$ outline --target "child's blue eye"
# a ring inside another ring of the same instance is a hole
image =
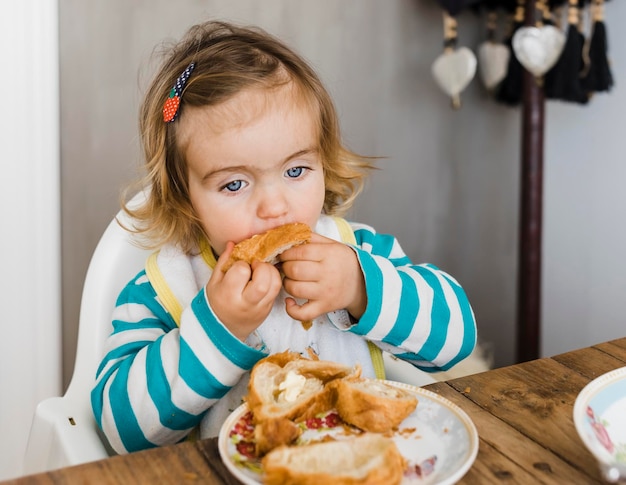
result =
[[[241,189],[244,183],[240,180],[236,180],[231,182],[230,182],[223,187],[223,189],[224,189],[231,192],[235,192]]]
[[[287,170],[287,176],[292,178],[296,178],[301,176],[304,171],[304,167],[292,167]]]

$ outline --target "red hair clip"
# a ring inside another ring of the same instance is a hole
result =
[[[195,67],[195,62],[189,63],[189,65],[177,79],[175,84],[171,90],[168,97],[163,106],[163,120],[167,123],[174,121],[177,117],[183,91],[190,76]]]

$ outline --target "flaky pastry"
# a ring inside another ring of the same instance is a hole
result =
[[[228,260],[223,267],[224,273],[237,261],[244,261],[250,264],[254,261],[260,261],[275,264],[278,262],[278,256],[283,252],[292,247],[310,242],[312,234],[310,227],[304,223],[297,222],[286,224],[272,229],[263,233],[255,235],[236,244]]]

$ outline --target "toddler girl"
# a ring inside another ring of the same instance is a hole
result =
[[[140,112],[140,130],[145,159],[147,201],[139,208],[124,207],[137,223],[133,230],[155,251],[142,271],[121,291],[113,317],[113,327],[92,393],[92,405],[97,421],[115,450],[122,453],[181,441],[196,427],[202,437],[216,436],[226,416],[241,403],[252,366],[268,354],[290,350],[352,365],[360,364],[366,377],[384,377],[381,350],[389,352],[425,371],[446,370],[470,354],[476,342],[475,318],[463,290],[453,278],[430,264],[413,265],[393,236],[379,234],[371,227],[341,219],[360,191],[372,163],[342,146],[336,112],[328,93],[307,63],[281,42],[261,30],[212,21],[194,27],[170,51],[148,90]],[[288,222],[304,222],[315,231],[311,242],[282,253],[280,269],[265,262],[238,262],[225,272],[221,270],[235,243]]]

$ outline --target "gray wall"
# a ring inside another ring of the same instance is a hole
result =
[[[334,95],[348,145],[358,152],[385,157],[351,216],[397,236],[414,262],[432,262],[454,275],[469,293],[478,321],[480,339],[493,349],[496,366],[514,362],[520,139],[520,110],[495,104],[475,78],[463,95],[463,109],[454,112],[430,76],[430,66],[441,51],[441,13],[434,0],[179,0],[175,2],[160,0],[60,0],[64,359],[65,381],[72,372],[82,278],[99,236],[118,208],[119,190],[136,176],[139,157],[135,116],[141,93],[153,69],[150,58],[154,46],[165,38],[177,38],[191,23],[211,17],[256,24],[283,38],[311,61]],[[546,130],[544,199],[543,354],[552,354],[626,334],[619,302],[626,285],[626,265],[620,251],[626,239],[622,221],[626,195],[621,186],[626,177],[626,158],[623,153],[623,109],[626,104],[626,29],[621,28],[626,18],[625,2],[611,2],[606,6],[616,88],[612,93],[599,95],[585,108],[551,101],[546,106]],[[460,43],[474,49],[482,39],[482,24],[475,16],[467,12],[460,17]]]

